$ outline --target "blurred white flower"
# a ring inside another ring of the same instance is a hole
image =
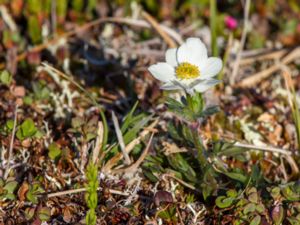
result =
[[[221,71],[222,67],[222,60],[216,57],[208,57],[206,47],[202,41],[198,38],[189,38],[178,48],[167,49],[165,57],[167,62],[160,62],[156,64],[149,67],[150,73],[157,79],[164,83],[161,88],[167,90],[173,90],[184,89],[187,93],[192,94],[195,92],[204,92],[211,87],[219,83],[220,81],[212,78]]]

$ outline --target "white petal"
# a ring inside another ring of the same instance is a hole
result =
[[[209,79],[211,80],[207,80],[199,83],[193,87],[197,92],[202,92],[200,93],[204,92],[215,85],[221,82],[221,81],[214,79]]]
[[[200,77],[201,79],[205,79],[210,78],[214,76],[220,72],[222,68],[222,60],[216,57],[209,57],[206,61],[206,62],[202,68],[200,68]]]
[[[173,80],[175,77],[175,69],[170,65],[166,63],[157,63],[157,64],[150,66],[148,69],[153,76],[157,79],[163,82],[167,82]]]
[[[181,89],[181,87],[173,83],[167,83],[163,85],[162,84],[161,89],[166,90],[177,90]]]
[[[177,53],[177,48],[171,48],[173,49],[168,49],[166,52],[165,56],[166,60],[167,63],[174,67],[176,67],[178,65],[176,51]]]
[[[178,63],[187,62],[200,67],[206,62],[208,56],[207,55],[207,51],[206,47],[202,41],[198,38],[188,38],[185,43],[181,45],[178,49],[177,53],[177,57]]]

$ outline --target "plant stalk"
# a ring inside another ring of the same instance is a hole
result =
[[[197,150],[198,155],[198,159],[200,163],[202,171],[206,166],[207,164],[207,160],[204,154],[205,154],[203,146],[201,141],[199,137],[198,130],[197,128],[195,129],[190,130],[192,131],[192,135],[194,144]]]
[[[212,55],[216,57],[216,56],[218,56],[217,37],[217,32],[216,30],[217,26],[216,22],[217,24],[217,5],[216,0],[210,0],[210,19],[211,37],[211,45]]]

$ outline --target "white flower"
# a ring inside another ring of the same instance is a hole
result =
[[[184,89],[187,93],[192,94],[195,92],[204,92],[211,87],[219,83],[220,81],[212,78],[221,71],[222,67],[222,60],[216,57],[208,57],[206,48],[202,41],[198,38],[189,38],[178,48],[167,49],[165,57],[167,62],[160,62],[156,64],[149,67],[150,73],[157,79],[163,82],[165,84],[160,88],[167,90],[173,90]]]

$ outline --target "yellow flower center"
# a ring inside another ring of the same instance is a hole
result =
[[[197,66],[191,64],[186,62],[184,62],[180,64],[176,67],[176,76],[180,79],[192,79],[197,77],[200,76],[200,72]]]

